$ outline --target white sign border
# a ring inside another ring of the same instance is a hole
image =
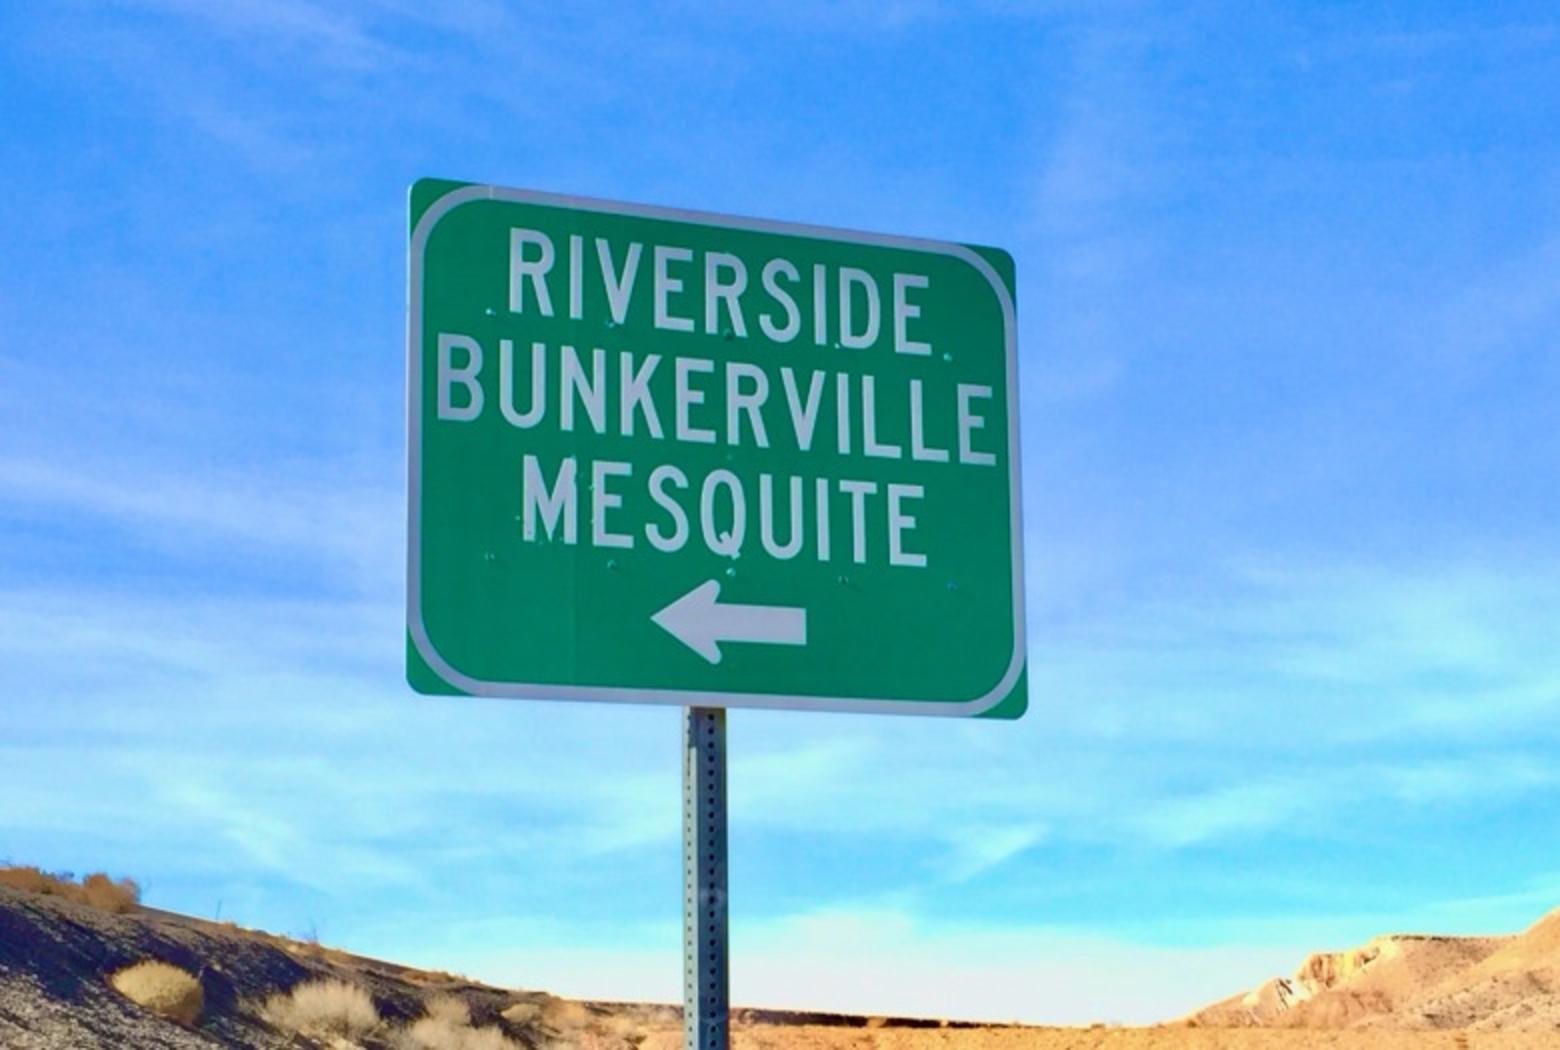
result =
[[[992,709],[1007,697],[1025,669],[1026,648],[1015,308],[1009,292],[991,265],[965,245],[878,234],[485,185],[464,185],[437,198],[420,217],[409,242],[407,338],[408,499],[407,628],[420,656],[442,680],[472,696],[489,697],[892,714],[970,717]],[[1002,308],[1005,330],[1014,650],[1004,675],[989,692],[971,701],[916,701],[776,694],[492,682],[471,677],[453,667],[437,651],[427,633],[421,611],[420,544],[423,252],[437,222],[459,206],[484,199],[623,215],[941,254],[960,259],[976,269],[990,284]]]

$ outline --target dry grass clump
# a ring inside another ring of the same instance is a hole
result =
[[[160,1016],[187,1025],[195,1025],[203,1006],[203,995],[200,983],[196,978],[181,968],[160,961],[143,961],[121,970],[111,976],[109,983],[118,992],[138,1005]]]
[[[541,1010],[542,1022],[550,1027],[562,1030],[583,1028],[592,1021],[590,1012],[583,1004],[577,1001],[548,996],[543,1002]]]
[[[103,872],[89,874],[78,885],[70,872],[49,873],[33,866],[0,866],[0,884],[24,891],[63,898],[113,913],[126,913],[135,909],[140,899],[140,889],[136,881],[126,878],[115,881]]]
[[[633,1050],[643,1044],[649,1034],[639,1030],[630,1022],[620,1019],[612,1024],[594,1024],[584,1030],[563,1034],[546,1044],[550,1050]]]
[[[622,1050],[640,1045],[648,1036],[644,1022],[631,1016],[594,1011],[583,1003],[550,995],[543,995],[537,998],[515,1002],[503,1010],[501,1016],[509,1023],[533,1030],[539,1028],[551,1039],[546,1045],[555,1050]]]
[[[532,1025],[541,1021],[543,1010],[542,1004],[534,1001],[527,1001],[513,1004],[503,1010],[501,1016],[506,1020],[518,1025]]]
[[[281,1030],[314,1037],[342,1036],[352,1038],[367,1034],[380,1026],[381,1019],[371,996],[362,987],[337,980],[317,980],[296,985],[289,993],[272,996],[261,1009],[261,1015],[268,1023]]]
[[[495,1026],[472,1028],[469,1006],[463,999],[453,995],[438,995],[425,1004],[425,1016],[417,1020],[402,1033],[398,1043],[406,1050],[520,1050],[519,1046]]]
[[[469,1005],[463,998],[450,994],[435,995],[424,1005],[426,1019],[454,1026],[470,1026],[472,1022]]]
[[[545,994],[538,998],[513,1003],[502,1011],[501,1016],[510,1023],[522,1026],[540,1026],[562,1032],[577,1032],[587,1028],[594,1022],[591,1012],[580,1002]]]
[[[648,1035],[643,1022],[633,1017],[595,1011],[578,1001],[544,995],[538,998],[514,1002],[502,1011],[502,1017],[508,1022],[533,1031],[540,1029],[550,1050],[629,1050],[642,1044]]]

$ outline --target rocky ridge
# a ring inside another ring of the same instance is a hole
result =
[[[1508,936],[1464,937],[1411,934],[1380,936],[1355,949],[1310,955],[1292,976],[1271,979],[1256,988],[1198,1010],[1187,1018],[1188,1023],[1208,1027],[1378,1028],[1560,1031],[1560,911],[1555,911],[1523,933]]]

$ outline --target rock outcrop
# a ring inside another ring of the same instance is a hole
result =
[[[1202,1008],[1185,1020],[1198,1026],[1311,1028],[1394,1027],[1417,1029],[1515,1029],[1530,1031],[1560,1029],[1560,914],[1557,910],[1520,935],[1482,937],[1388,934],[1352,950],[1312,954],[1290,978],[1275,978],[1250,991]]]

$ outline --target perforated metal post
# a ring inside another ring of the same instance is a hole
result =
[[[727,894],[727,831],[725,710],[720,708],[686,708],[684,714],[683,816],[684,952],[684,1025],[686,1050],[729,1050],[729,1008]]]

